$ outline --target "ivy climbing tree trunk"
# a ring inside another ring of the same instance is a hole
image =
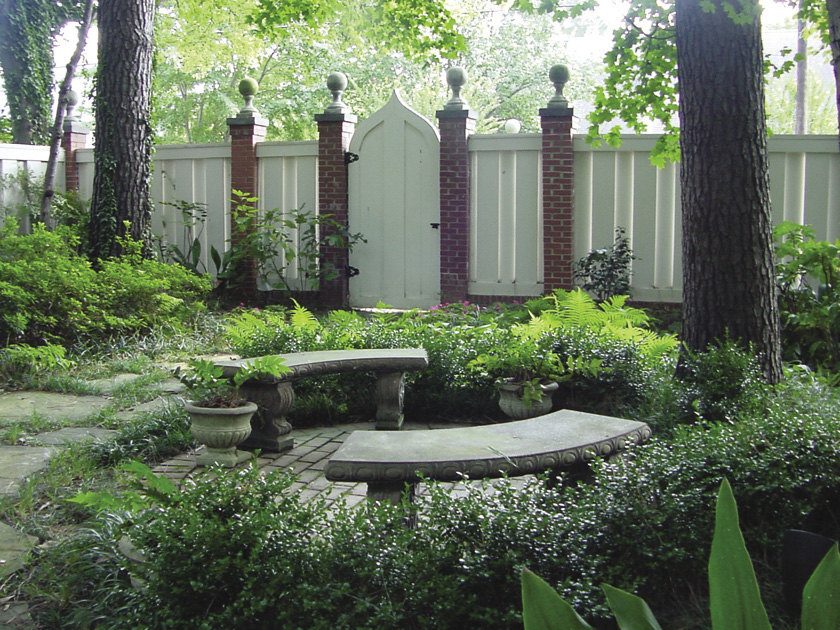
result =
[[[676,35],[678,78],[680,94],[681,162],[680,178],[683,225],[683,339],[689,351],[703,351],[715,340],[729,337],[755,345],[767,381],[778,382],[781,378],[779,319],[774,273],[764,101],[763,62],[758,0],[730,3],[723,0],[676,0]],[[733,5],[742,12],[735,15]]]
[[[127,235],[143,244],[146,252],[150,250],[149,223],[151,212],[150,187],[152,139],[150,117],[151,83],[153,52],[153,31],[155,0],[100,0],[98,12],[99,34],[98,65],[95,87],[95,113],[96,135],[94,155],[94,182],[91,202],[90,245],[89,256],[93,261],[122,253],[119,239]]]
[[[6,95],[11,117],[13,142],[23,144],[46,144],[48,140],[52,97],[53,77],[52,36],[56,18],[54,0],[0,0],[0,66],[2,70]]]

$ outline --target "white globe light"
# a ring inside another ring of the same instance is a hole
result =
[[[504,125],[504,129],[505,133],[509,133],[514,134],[519,132],[521,128],[521,123],[516,119],[508,119]]]

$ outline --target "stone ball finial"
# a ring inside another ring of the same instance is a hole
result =
[[[452,98],[448,101],[444,107],[445,110],[465,110],[469,108],[467,102],[461,97],[460,93],[462,88],[466,83],[468,79],[466,70],[460,67],[452,67],[447,70],[446,78],[447,82],[451,89],[453,94]]]
[[[558,64],[551,67],[549,73],[549,78],[554,85],[555,89],[555,95],[548,101],[548,108],[568,108],[569,104],[563,93],[563,89],[570,77],[570,73],[568,67],[562,64]]]
[[[325,110],[325,113],[345,113],[350,111],[347,105],[342,102],[341,97],[348,84],[347,76],[341,72],[333,72],[328,75],[327,82],[327,86],[332,95],[332,101]]]
[[[513,118],[506,121],[503,128],[505,133],[514,134],[518,133],[521,129],[521,122],[517,119]]]
[[[247,76],[240,81],[238,88],[241,95],[243,96],[245,103],[244,107],[240,110],[239,115],[241,118],[256,117],[259,113],[253,103],[255,95],[258,91],[259,85],[255,79]]]
[[[79,102],[79,94],[71,88],[66,94],[64,98],[65,114],[65,120],[72,121],[78,120],[74,111]]]
[[[257,80],[247,76],[241,80],[239,84],[239,88],[240,94],[244,97],[251,96],[255,96],[258,91],[259,86]]]

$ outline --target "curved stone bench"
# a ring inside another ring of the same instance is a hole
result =
[[[383,433],[360,431],[352,432],[329,461],[325,469],[326,479],[334,481],[367,482],[369,499],[398,501],[406,488],[411,496],[421,478],[444,481],[515,476],[568,469],[585,463],[598,456],[608,457],[620,453],[630,444],[646,441],[652,432],[645,423],[569,410],[563,410],[535,418],[501,424],[461,428]]]
[[[291,427],[285,418],[294,401],[293,381],[304,377],[353,372],[373,372],[377,378],[376,395],[376,428],[387,430],[400,429],[403,421],[402,409],[405,371],[425,369],[428,365],[428,355],[424,349],[350,349],[282,354],[276,355],[284,359],[284,365],[291,370],[276,377],[268,375],[247,381],[240,387],[240,391],[247,400],[255,402],[260,409],[252,420],[252,435],[242,444],[241,448],[257,448],[268,451],[282,452],[293,448],[293,440],[290,435]],[[216,366],[221,366],[225,377],[232,378],[241,367],[251,359],[217,361]]]

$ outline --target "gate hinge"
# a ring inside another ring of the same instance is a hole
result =
[[[359,155],[348,151],[344,152],[344,160],[346,165],[351,164],[359,160]]]

